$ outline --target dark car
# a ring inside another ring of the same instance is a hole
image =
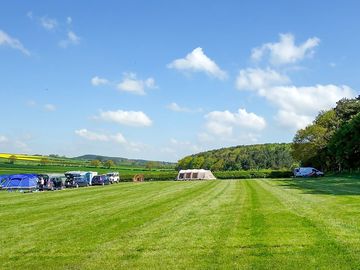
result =
[[[97,175],[99,176],[94,176],[92,179],[92,185],[109,185],[110,183],[109,177],[105,175]]]
[[[85,177],[86,176],[79,176],[75,174],[66,173],[65,175],[66,179],[65,184],[66,188],[70,188],[73,187],[77,188],[83,186],[89,186],[89,183]]]

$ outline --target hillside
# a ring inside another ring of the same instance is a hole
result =
[[[88,161],[95,160],[103,161],[107,160],[111,160],[120,165],[141,166],[141,167],[145,166],[150,162],[151,162],[157,165],[153,167],[168,167],[175,166],[175,163],[160,161],[153,161],[138,159],[130,159],[119,157],[113,157],[98,155],[87,154],[78,157],[74,157],[74,159],[79,160],[84,160]]]
[[[178,161],[177,167],[180,169],[199,168],[210,169],[214,171],[227,170],[239,170],[262,169],[290,169],[295,163],[290,153],[291,149],[291,143],[274,143],[272,144],[242,145],[238,146],[208,151],[185,157]]]

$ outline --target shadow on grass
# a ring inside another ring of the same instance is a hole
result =
[[[320,194],[343,195],[360,195],[360,176],[358,175],[341,176],[337,177],[336,176],[317,178],[294,178],[291,180],[283,180],[282,186],[288,188],[301,189],[304,193],[311,194]]]

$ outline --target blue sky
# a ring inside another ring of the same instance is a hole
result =
[[[275,142],[290,142],[296,130],[310,123],[318,111],[330,108],[342,97],[353,97],[359,95],[360,83],[360,22],[358,1],[133,1],[13,1],[0,4],[0,97],[2,109],[0,131],[0,152],[55,154],[75,156],[87,153],[135,158],[175,161],[187,154],[231,145]]]

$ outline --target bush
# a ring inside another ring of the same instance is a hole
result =
[[[291,171],[283,171],[277,170],[279,171],[273,170],[261,170],[257,171],[223,171],[215,172],[214,174],[216,178],[221,179],[241,179],[260,178],[288,178],[292,176],[293,175]]]

